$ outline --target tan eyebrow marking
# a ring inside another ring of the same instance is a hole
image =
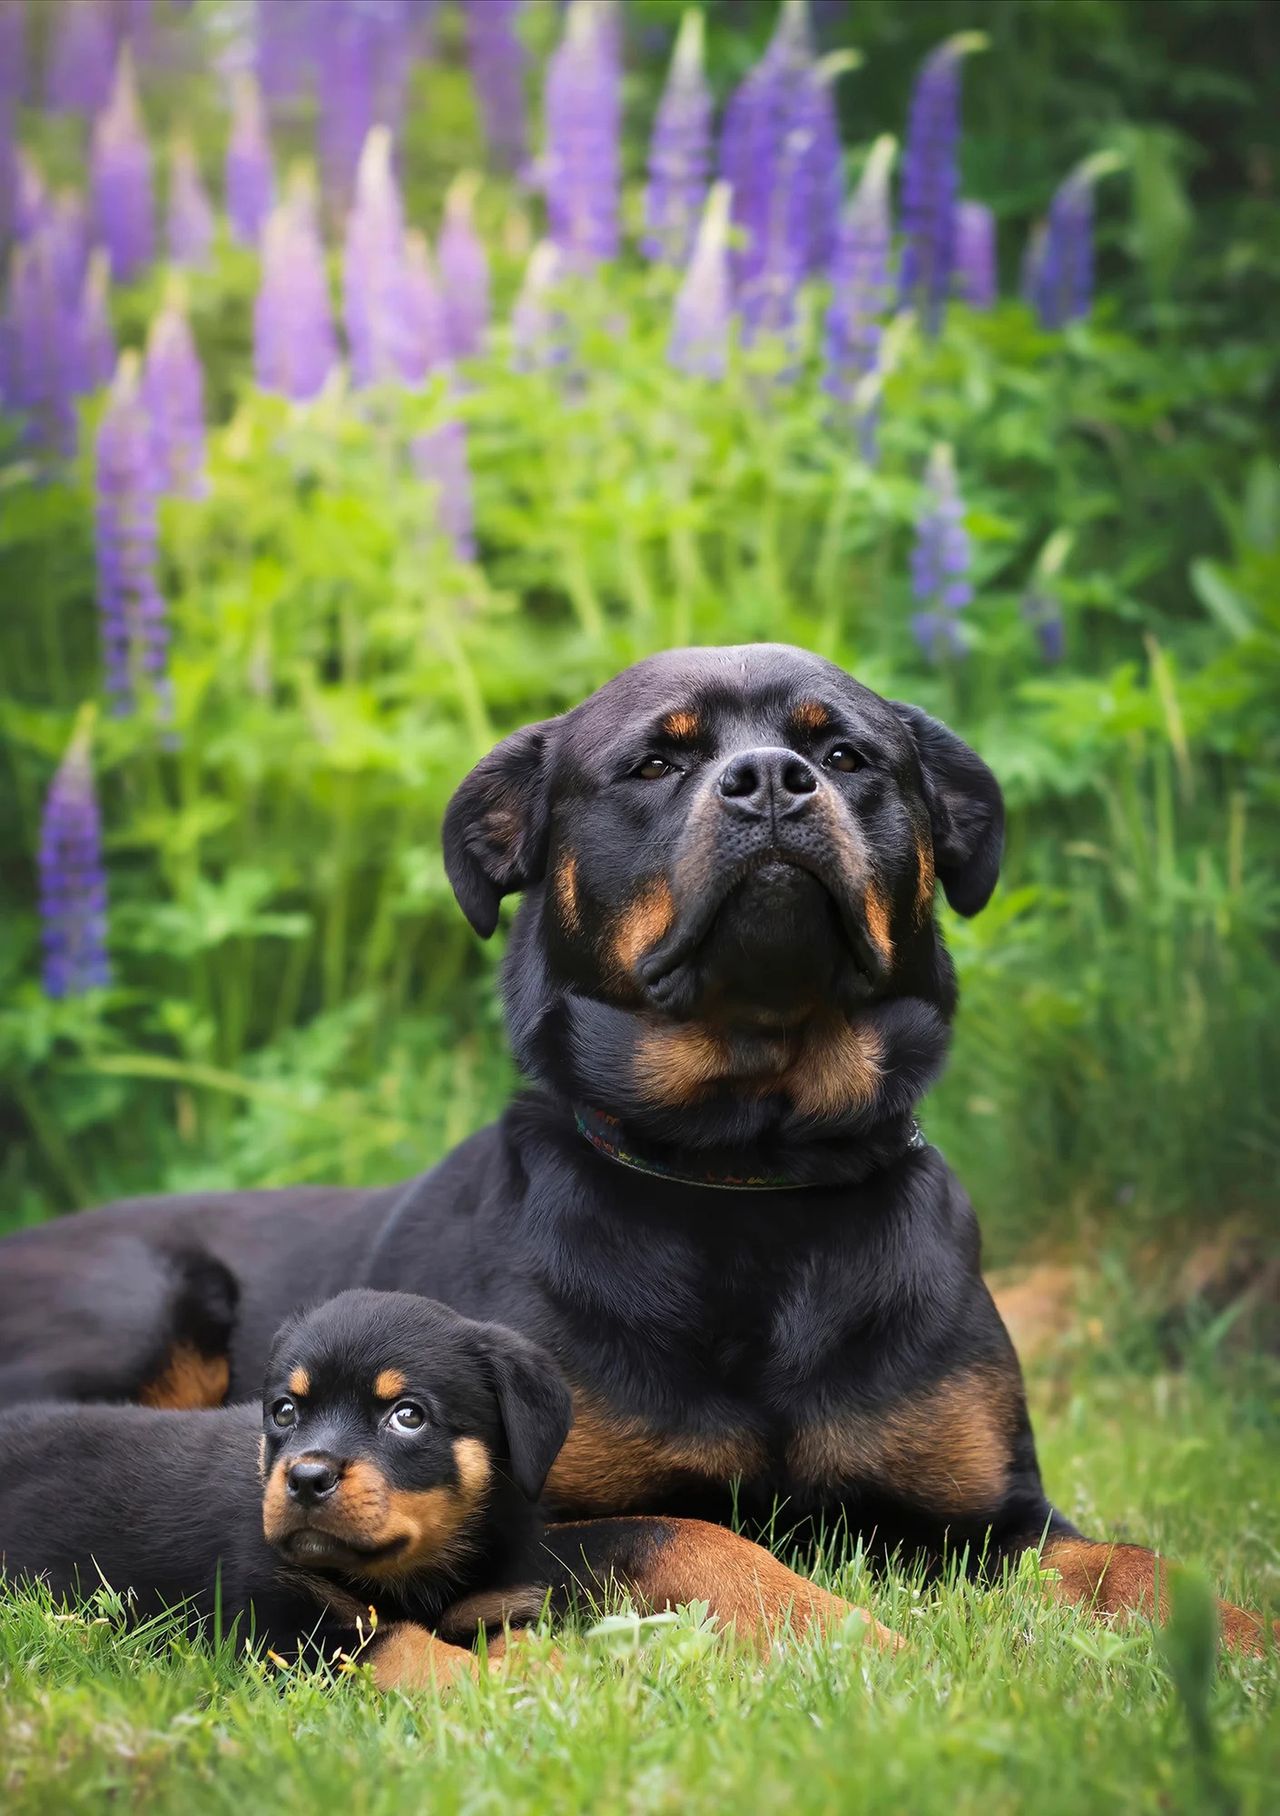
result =
[[[290,1393],[296,1397],[306,1396],[311,1390],[311,1380],[308,1372],[303,1366],[295,1367],[288,1378],[288,1385]]]
[[[791,721],[797,728],[815,732],[823,730],[831,724],[830,716],[826,708],[818,701],[807,700],[798,703],[792,710]]]
[[[405,1375],[397,1369],[383,1369],[375,1376],[374,1391],[377,1398],[387,1400],[395,1399],[405,1391],[407,1384]]]
[[[660,724],[660,730],[664,736],[676,741],[689,741],[699,736],[701,729],[701,723],[697,713],[689,709],[677,709],[667,714]]]

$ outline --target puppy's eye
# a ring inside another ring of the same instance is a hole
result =
[[[636,777],[647,781],[660,779],[675,772],[675,766],[662,757],[650,754],[632,771]]]
[[[275,1402],[271,1410],[271,1416],[275,1425],[282,1429],[288,1429],[297,1423],[297,1410],[294,1402],[286,1397]]]
[[[863,767],[863,759],[857,751],[845,744],[836,744],[828,754],[825,760],[826,767],[842,772],[851,773]]]
[[[423,1408],[415,1402],[403,1401],[394,1407],[387,1422],[392,1429],[405,1433],[414,1433],[422,1427],[426,1420],[426,1414]]]

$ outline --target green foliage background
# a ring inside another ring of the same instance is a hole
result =
[[[1280,1124],[1264,1083],[1278,1060],[1280,473],[1276,460],[1277,129],[1272,111],[1280,32],[1266,0],[860,0],[823,21],[865,58],[842,86],[851,179],[876,132],[901,132],[911,71],[940,36],[977,26],[992,43],[966,70],[965,191],[996,206],[1008,296],[1026,230],[1078,157],[1114,149],[1124,166],[1100,186],[1100,296],[1091,322],[1049,336],[1014,299],[983,315],[955,307],[936,346],[903,327],[883,402],[882,459],[873,471],[830,421],[813,364],[780,383],[766,353],[737,359],[725,384],[690,383],[664,362],[673,281],[629,258],[565,302],[577,348],[572,375],[513,374],[505,332],[466,373],[469,434],[481,561],[459,565],[434,529],[431,498],[405,464],[407,436],[445,417],[444,396],[328,397],[301,411],[254,392],[247,355],[256,260],[226,245],[189,291],[214,420],[209,501],[165,507],[163,579],[175,626],[176,738],[144,720],[100,721],[96,747],[111,876],[115,986],[101,997],[53,1005],[40,994],[33,869],[41,801],[79,705],[98,691],[89,468],[42,483],[12,434],[0,473],[0,762],[0,1220],[17,1223],[128,1190],[322,1179],[383,1180],[418,1169],[495,1111],[511,1086],[494,997],[496,951],[473,941],[443,882],[438,825],[451,788],[500,733],[573,702],[631,659],[671,643],[783,638],[827,653],[872,685],[939,711],[983,752],[1005,783],[1012,815],[1005,883],[983,917],[950,927],[965,986],[955,1056],[925,1118],[972,1192],[998,1251],[1080,1222],[1097,1231],[1260,1210],[1273,1188]],[[907,558],[926,452],[939,437],[954,445],[978,559],[968,658],[936,671],[911,642]],[[451,13],[436,62],[415,72],[404,159],[410,218],[434,232],[445,182],[483,154]],[[537,224],[530,201],[495,177],[480,195],[503,321]],[[143,98],[153,128],[194,123],[214,183],[225,134],[222,87],[204,74],[153,87]],[[722,95],[757,52],[773,7],[710,4],[710,72]],[[1038,582],[1062,603],[1068,655],[1048,670],[1020,607]],[[658,55],[627,79],[628,169],[636,178],[662,70]],[[26,121],[54,176],[80,178],[83,148],[72,125]],[[122,338],[137,345],[160,292],[161,273],[116,299]],[[633,0],[633,40],[675,20],[676,6]],[[299,117],[281,135],[285,149],[305,149],[310,123]],[[545,46],[556,22],[539,7],[530,34]]]

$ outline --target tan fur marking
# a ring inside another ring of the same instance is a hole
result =
[[[632,978],[635,966],[641,957],[659,943],[671,926],[674,916],[674,905],[670,887],[665,878],[658,878],[648,884],[634,902],[618,916],[612,938],[612,956],[617,970],[626,981]]]
[[[575,935],[581,931],[581,913],[578,893],[576,856],[570,851],[560,861],[555,873],[555,891],[561,922],[569,933]]]
[[[709,1087],[728,1075],[732,1061],[726,1044],[703,1025],[659,1024],[644,1031],[637,1040],[633,1067],[638,1086],[648,1101],[666,1104],[687,1104],[697,1101]]]
[[[893,967],[894,947],[890,929],[890,910],[886,898],[874,885],[868,884],[864,892],[863,909],[869,935],[887,968]]]
[[[822,731],[831,723],[828,711],[820,702],[810,700],[800,702],[791,712],[791,721],[799,729],[814,732]]]
[[[399,1623],[377,1633],[367,1655],[375,1684],[380,1691],[446,1691],[462,1676],[478,1677],[478,1662],[471,1652],[438,1639],[424,1628],[411,1623]]]
[[[894,1650],[903,1642],[871,1616],[787,1568],[762,1547],[718,1525],[694,1519],[653,1520],[654,1542],[647,1558],[629,1568],[619,1580],[647,1610],[659,1612],[693,1601],[704,1601],[723,1626],[739,1638],[766,1651],[777,1636],[830,1630],[855,1614],[864,1623],[859,1637]],[[584,1587],[608,1588],[588,1570]]]
[[[701,725],[698,715],[690,709],[680,709],[668,713],[661,723],[660,730],[663,736],[675,741],[692,741],[700,735]]]
[[[1089,1605],[1095,1613],[1109,1618],[1135,1613],[1164,1622],[1168,1616],[1168,1563],[1152,1550],[1132,1545],[1064,1537],[1049,1539],[1040,1551],[1043,1563],[1058,1572],[1058,1579],[1048,1590],[1055,1600]],[[1257,1615],[1221,1601],[1218,1606],[1222,1645],[1229,1650],[1260,1657],[1264,1651],[1264,1624]],[[1276,1634],[1280,1639],[1280,1623],[1276,1623]]]
[[[872,1028],[824,1017],[800,1028],[731,1042],[703,1024],[651,1023],[637,1037],[634,1062],[635,1084],[650,1103],[684,1105],[699,1102],[715,1086],[732,1083],[745,1097],[788,1093],[801,1113],[819,1116],[836,1114],[871,1102],[880,1083],[881,1041]]]
[[[788,1465],[803,1484],[830,1488],[868,1479],[936,1512],[971,1514],[995,1508],[1005,1489],[1020,1388],[1016,1375],[977,1367],[936,1385],[918,1398],[896,1404],[880,1415],[857,1411],[799,1432],[788,1447]]]
[[[296,1397],[305,1397],[310,1391],[311,1383],[308,1371],[302,1367],[297,1367],[291,1372],[287,1383],[290,1394]]]
[[[916,845],[918,865],[918,877],[915,901],[915,916],[917,925],[923,925],[932,910],[936,877],[933,852],[931,842],[918,834]]]
[[[749,1433],[737,1433],[706,1439],[658,1432],[613,1414],[609,1409],[576,1396],[574,1424],[552,1468],[545,1492],[552,1503],[575,1511],[620,1513],[640,1506],[668,1486],[688,1477],[725,1483],[762,1469],[766,1459],[762,1440]]]
[[[786,1074],[780,1088],[788,1091],[798,1111],[815,1116],[833,1115],[872,1102],[881,1079],[881,1042],[874,1029],[836,1020],[816,1029]]]
[[[190,1344],[177,1343],[171,1349],[159,1373],[139,1390],[140,1404],[159,1409],[205,1409],[220,1406],[225,1399],[230,1379],[229,1363],[226,1357],[210,1357],[202,1355]]]
[[[462,1643],[473,1643],[479,1628],[488,1630],[530,1623],[538,1618],[547,1599],[545,1587],[538,1584],[522,1584],[499,1589],[477,1592],[454,1603],[439,1616],[435,1626],[441,1634]]]
[[[407,1378],[400,1370],[390,1368],[379,1371],[374,1382],[374,1396],[381,1400],[394,1400],[405,1392],[407,1385]]]

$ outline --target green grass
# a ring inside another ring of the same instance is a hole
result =
[[[16,1597],[0,1616],[0,1803],[9,1812],[88,1810],[382,1812],[406,1810],[836,1810],[978,1813],[1272,1809],[1280,1763],[1279,1662],[1224,1660],[1207,1698],[1208,1740],[1190,1740],[1203,1708],[1195,1677],[1205,1657],[1190,1590],[1172,1650],[1144,1624],[1113,1632],[1046,1602],[1033,1572],[999,1592],[952,1584],[923,1588],[903,1573],[873,1584],[854,1558],[827,1559],[818,1573],[907,1635],[911,1649],[895,1658],[869,1657],[837,1639],[784,1645],[767,1664],[734,1652],[691,1611],[620,1633],[608,1623],[562,1636],[563,1669],[487,1679],[449,1699],[378,1697],[360,1675],[332,1682],[170,1638],[124,1634],[98,1610],[67,1618],[34,1596]],[[1275,1374],[1255,1361],[1202,1357],[1174,1376],[1109,1343],[1105,1370],[1095,1357],[1047,1364],[1030,1383],[1047,1479],[1063,1508],[1090,1530],[1152,1541],[1195,1566],[1225,1592],[1255,1606],[1280,1603]]]

